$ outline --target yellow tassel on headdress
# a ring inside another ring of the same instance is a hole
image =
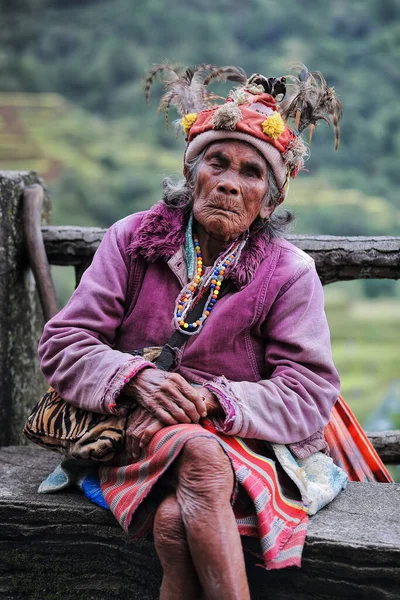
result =
[[[273,112],[275,113],[262,122],[262,129],[264,133],[270,137],[275,140],[284,132],[285,126],[283,120],[281,116],[278,112]]]
[[[183,131],[186,136],[189,132],[191,127],[195,122],[197,118],[197,113],[189,113],[185,115],[184,115],[181,120],[181,124]]]

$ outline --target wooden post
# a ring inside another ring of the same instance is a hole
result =
[[[34,279],[29,267],[24,239],[22,218],[23,194],[25,187],[37,183],[44,185],[34,172],[0,172],[0,446],[23,443],[22,429],[27,416],[40,396],[45,390],[45,383],[40,371],[37,356],[37,345],[43,326],[43,317]],[[50,203],[46,194],[42,222],[48,222]]]

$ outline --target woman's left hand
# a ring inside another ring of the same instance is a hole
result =
[[[142,449],[148,444],[156,433],[165,426],[163,423],[139,405],[130,416],[129,415],[125,435],[125,447],[129,456],[133,458],[138,458]]]

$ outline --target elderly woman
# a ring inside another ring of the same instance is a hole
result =
[[[328,326],[324,312],[323,292],[312,259],[280,236],[287,217],[273,213],[286,195],[288,178],[302,169],[305,147],[298,132],[322,117],[332,117],[336,127],[341,107],[321,77],[304,71],[293,82],[293,96],[285,104],[277,100],[285,95],[285,79],[267,79],[258,74],[247,80],[241,70],[202,68],[172,75],[162,105],[177,104],[183,111],[182,125],[187,137],[183,184],[164,183],[164,200],[150,210],[128,216],[109,228],[90,266],[66,307],[46,325],[40,345],[41,365],[46,378],[68,403],[97,413],[127,415],[126,452],[100,469],[103,497],[125,530],[135,538],[153,528],[156,549],[164,570],[161,598],[249,599],[249,592],[240,535],[257,537],[267,569],[299,564],[309,515],[331,500],[346,483],[346,474],[329,459],[323,432],[339,392],[339,378],[332,361]],[[237,80],[243,86],[233,91],[223,105],[211,105],[205,83],[216,77]],[[289,118],[296,118],[296,132],[289,129]],[[305,81],[308,86],[308,96],[301,91]]]

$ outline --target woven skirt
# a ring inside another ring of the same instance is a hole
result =
[[[129,536],[137,540],[151,530],[156,510],[166,492],[163,479],[188,440],[197,437],[208,437],[216,439],[230,460],[235,474],[236,490],[232,498],[233,508],[239,532],[243,536],[258,538],[260,551],[266,569],[277,569],[301,565],[301,557],[307,530],[308,516],[300,497],[264,443],[220,434],[207,419],[202,425],[183,424],[164,428],[156,434],[137,460],[127,460],[122,454],[111,464],[100,468],[100,480],[103,496],[117,520]],[[211,470],[209,476],[214,476]]]

